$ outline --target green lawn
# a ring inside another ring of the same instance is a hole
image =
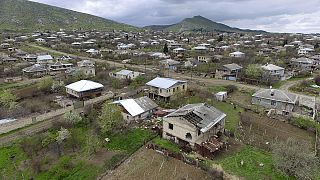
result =
[[[242,112],[243,112],[243,108],[242,108],[238,106],[236,107],[238,108],[234,109],[234,106],[228,103],[224,102],[216,102],[212,105],[215,107],[226,114],[227,115],[226,119],[225,128],[231,132],[235,133],[239,123],[240,119],[239,113]]]
[[[208,164],[213,163],[220,164],[226,172],[242,177],[244,177],[248,180],[265,179],[291,179],[273,168],[273,164],[272,155],[269,153],[249,146],[245,146],[239,151],[233,154],[226,156],[221,156],[216,160],[207,162]],[[241,161],[244,161],[243,165],[241,165]],[[264,166],[260,166],[261,163]]]
[[[180,151],[180,149],[178,145],[174,143],[172,143],[172,142],[165,139],[159,138],[161,137],[156,137],[152,142],[157,145],[160,146],[160,147],[170,151],[171,152],[175,153],[179,153]]]
[[[27,177],[25,176],[29,173],[26,172],[23,172],[18,169],[19,164],[24,160],[28,159],[20,147],[16,144],[13,144],[10,146],[0,148],[0,179],[1,179],[5,178],[3,176],[4,174],[6,178],[13,179],[21,179],[22,176]]]
[[[114,150],[119,150],[124,152],[128,154],[132,154],[133,153],[141,147],[145,143],[151,140],[151,139],[156,136],[150,131],[145,129],[136,128],[138,129],[132,129],[126,132],[113,135],[110,138],[110,142],[105,146],[109,149]]]

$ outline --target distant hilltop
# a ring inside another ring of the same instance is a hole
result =
[[[59,30],[60,28],[69,29],[82,29],[87,30],[91,29],[104,30],[139,30],[139,28],[125,24],[119,23],[114,21],[99,17],[66,9],[34,2],[23,0],[0,0],[0,30],[17,31],[25,31],[48,30]]]
[[[154,25],[143,27],[146,29],[157,30],[168,31],[177,32],[194,31],[213,32],[211,31],[220,32],[248,32],[265,33],[265,31],[257,30],[242,29],[236,28],[231,27],[224,24],[215,22],[211,20],[201,16],[195,16],[191,18],[187,18],[176,24],[168,25]]]

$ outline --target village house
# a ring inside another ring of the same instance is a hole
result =
[[[145,84],[149,87],[149,97],[153,99],[157,99],[167,101],[169,101],[171,96],[172,96],[177,93],[187,91],[187,83],[188,82],[179,80],[168,78],[164,78],[158,77],[152,80]]]
[[[40,64],[46,64],[53,63],[53,57],[50,55],[41,55],[37,56],[37,63]]]
[[[34,40],[38,43],[45,43],[46,41],[46,40],[42,38],[38,38]]]
[[[236,81],[238,76],[241,71],[243,67],[239,66],[238,64],[232,63],[233,64],[228,64],[224,65],[220,68],[217,68],[216,71],[215,78],[220,79],[222,79]]]
[[[174,71],[178,69],[178,65],[180,65],[180,63],[181,62],[170,59],[165,59],[167,60],[163,60],[159,61],[161,67],[163,67],[165,69],[174,70]]]
[[[300,57],[302,58],[297,58],[297,59],[295,58],[291,59],[290,63],[293,69],[295,69],[301,71],[307,71],[309,72],[313,70],[314,66],[314,61],[312,59],[306,58]]]
[[[33,63],[37,62],[37,56],[33,54],[27,54],[24,58],[23,56],[23,60],[29,62],[33,62]]]
[[[11,45],[8,43],[4,43],[0,44],[0,46],[2,49],[6,49],[10,48]]]
[[[281,67],[271,64],[267,64],[263,66],[261,66],[261,67],[263,71],[263,77],[268,79],[279,80],[283,80],[285,71],[285,69]]]
[[[189,104],[167,115],[163,119],[163,138],[173,141],[181,145],[189,145],[195,148],[203,146],[203,144],[212,138],[224,132],[226,114],[225,114],[214,107],[201,102],[200,104]]]
[[[212,58],[213,60],[212,56],[198,56],[198,62],[203,63],[207,63],[212,62]]]
[[[308,48],[303,48],[298,50],[298,55],[303,56],[311,54],[314,52],[314,49]]]
[[[30,67],[24,68],[22,71],[24,76],[31,77],[41,77],[46,75],[47,74],[47,70],[43,65],[37,64],[35,64]]]
[[[100,54],[100,51],[98,50],[92,49],[90,49],[85,52],[92,56],[94,56]]]
[[[184,55],[184,54],[186,51],[186,49],[179,47],[181,48],[177,48],[173,49],[173,53],[178,55],[181,54],[179,55]]]
[[[75,97],[79,99],[87,98],[89,97],[93,97],[101,95],[102,92],[104,87],[102,84],[87,80],[81,80],[76,82],[75,82],[66,86],[66,93],[70,96]]]
[[[231,57],[237,58],[241,58],[245,57],[245,53],[244,53],[237,51],[235,52],[233,52],[228,55]]]
[[[137,121],[140,120],[144,120],[150,118],[158,106],[158,105],[149,98],[145,96],[143,97],[138,98],[134,99],[129,99],[121,100],[113,102],[114,104],[118,104],[121,108],[123,117],[127,122]]]
[[[144,73],[132,71],[130,70],[124,70],[126,69],[119,71],[115,73],[111,72],[110,71],[109,76],[114,78],[121,79],[128,79],[132,80],[138,77],[139,76],[144,75]]]
[[[62,73],[69,69],[73,67],[73,64],[71,63],[66,63],[58,62],[53,63],[55,64],[50,64],[49,67],[50,74],[55,74]]]
[[[78,62],[77,63],[77,67],[78,65],[77,69],[81,71],[88,77],[95,77],[95,63],[93,61],[89,60],[83,60]]]
[[[287,115],[294,110],[295,107],[298,103],[298,96],[281,90],[273,89],[262,89],[252,95],[252,104],[259,105],[264,107],[268,109],[272,109],[276,110],[278,114]]]

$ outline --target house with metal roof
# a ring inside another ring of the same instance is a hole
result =
[[[41,55],[37,56],[37,63],[40,64],[44,64],[53,63],[53,57],[50,55]]]
[[[102,84],[98,83],[88,80],[81,80],[76,82],[75,82],[66,86],[66,91],[68,95],[74,97],[82,99],[82,98],[98,96],[101,95],[102,92],[104,87]]]
[[[282,114],[287,115],[291,112],[293,112],[294,108],[298,105],[299,101],[299,96],[296,95],[291,93],[276,89],[262,89],[252,95],[252,104],[254,104],[262,106],[268,109],[272,109],[276,110]]]
[[[90,60],[83,60],[78,62],[77,63],[77,70],[79,70],[83,72],[87,77],[94,77],[96,75],[95,70],[95,62]]]
[[[138,77],[139,76],[144,75],[144,73],[133,71],[124,69],[122,70],[121,70],[117,72],[113,73],[115,72],[110,72],[109,75],[111,77],[119,79],[130,79],[132,80]]]
[[[270,79],[278,79],[280,80],[284,78],[285,69],[281,67],[271,64],[267,64],[262,66],[261,67],[263,71],[263,77]]]
[[[149,97],[153,99],[163,100],[165,101],[169,101],[171,96],[172,96],[177,93],[187,91],[187,81],[183,81],[169,78],[164,78],[158,77],[152,80],[145,84],[149,87]]]
[[[47,74],[47,70],[43,65],[37,64],[35,64],[29,67],[27,67],[22,70],[24,76],[33,77],[41,77],[46,75]]]
[[[243,67],[237,64],[233,63],[231,64],[226,64],[221,67],[222,68],[217,68],[216,71],[215,78],[220,79],[231,80],[236,81],[237,78]]]
[[[230,53],[229,52],[229,56],[232,57],[237,58],[241,58],[245,57],[245,53],[238,51]]]
[[[121,100],[113,102],[115,104],[117,104],[121,107],[122,111],[123,118],[128,122],[140,120],[143,120],[151,117],[153,113],[156,109],[159,106],[154,102],[149,98],[150,97],[145,96],[143,97],[142,97],[134,99],[129,99]]]
[[[193,148],[196,144],[200,145],[205,142],[212,137],[224,132],[226,114],[222,112],[214,107],[203,103],[197,104],[189,104],[169,114],[163,118],[163,138],[173,140],[177,143],[182,144],[190,144]]]

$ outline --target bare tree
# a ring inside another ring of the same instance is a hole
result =
[[[307,144],[302,143],[290,138],[285,142],[279,142],[274,144],[272,152],[273,152],[273,157],[275,165],[278,169],[290,176],[294,176],[298,179],[314,179],[315,173],[316,173],[319,162],[317,158],[314,153],[310,151]]]

